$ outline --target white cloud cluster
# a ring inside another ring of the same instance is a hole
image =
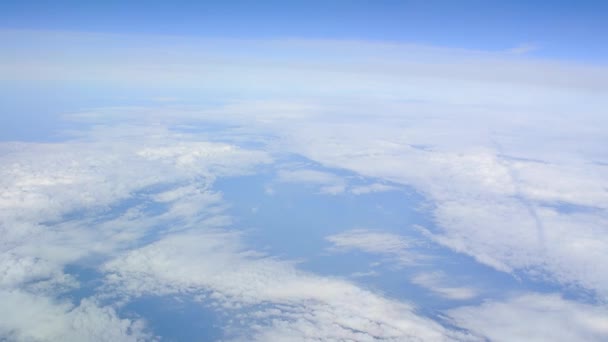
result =
[[[555,294],[537,294],[531,293],[519,295],[503,301],[488,301],[479,306],[473,307],[464,307],[451,310],[448,313],[455,323],[487,338],[494,341],[605,341],[608,337],[608,309],[567,300]]]
[[[270,161],[267,153],[243,150],[226,144],[199,142],[160,128],[109,128],[100,128],[83,138],[60,143],[3,143],[0,173],[0,291],[2,305],[0,335],[12,340],[119,341],[150,339],[141,321],[119,318],[113,307],[98,305],[92,297],[76,304],[55,299],[58,295],[80,286],[77,279],[66,273],[65,266],[78,264],[92,258],[111,258],[115,253],[128,248],[164,225],[166,230],[186,229],[194,223],[216,228],[226,224],[221,196],[208,189],[215,177],[249,173],[254,166]],[[167,204],[167,210],[153,215],[146,213],[145,205],[121,207],[121,202],[141,195],[151,187],[168,185],[174,188],[148,195],[154,202]],[[175,189],[175,184],[189,184]]]
[[[534,119],[519,119],[539,137],[517,130],[512,123],[497,117],[493,123],[488,117],[476,116],[487,122],[484,127],[468,126],[458,121],[467,119],[442,117],[439,122],[403,111],[402,117],[377,117],[373,124],[363,119],[317,125],[306,123],[280,128],[289,131],[291,148],[327,166],[352,170],[360,174],[412,186],[431,200],[433,215],[438,226],[429,237],[457,251],[471,255],[481,262],[505,272],[530,270],[566,284],[576,284],[598,292],[602,297],[608,293],[608,280],[602,267],[608,264],[608,243],[606,229],[608,190],[606,165],[593,162],[604,158],[597,144],[602,140],[597,136],[587,151],[589,160],[580,160],[585,155],[575,155],[567,140],[556,140],[556,147],[538,146],[537,142],[552,135],[561,135],[562,128],[536,126]],[[487,136],[488,129],[517,132],[513,138],[497,147],[494,140],[506,138]],[[586,122],[577,125],[574,120],[569,129],[583,132]],[[532,147],[519,147],[519,140],[526,141]],[[573,133],[564,132],[564,139]],[[432,146],[423,149],[416,146]],[[538,116],[548,115],[541,111]]]
[[[109,307],[101,307],[91,300],[84,300],[78,305],[74,305],[68,302],[59,302],[50,298],[16,290],[5,291],[0,289],[0,300],[2,304],[0,308],[0,336],[13,341],[109,341],[148,341],[155,340],[154,336],[148,334],[142,321],[119,318],[114,310]]]
[[[107,280],[114,290],[127,296],[138,296],[146,294],[210,293],[207,297],[218,302],[226,309],[252,307],[254,311],[241,317],[252,328],[245,331],[227,331],[228,334],[244,335],[243,340],[275,341],[282,340],[380,340],[384,341],[465,339],[467,335],[450,331],[429,319],[416,315],[410,305],[386,298],[362,289],[346,281],[319,276],[299,271],[290,263],[263,256],[244,248],[236,234],[219,231],[204,231],[199,230],[170,236],[142,248],[131,251],[105,265]],[[254,309],[257,305],[278,307],[272,310]]]
[[[85,137],[64,143],[14,145],[4,159],[11,168],[4,168],[3,229],[7,234],[2,236],[0,296],[4,302],[2,316],[13,315],[0,324],[0,335],[17,340],[149,340],[154,338],[141,320],[120,318],[116,311],[118,305],[142,294],[157,296],[178,293],[207,296],[208,300],[221,304],[223,310],[247,309],[251,312],[242,318],[252,328],[227,330],[227,334],[247,340],[289,339],[424,340],[443,340],[469,338],[416,314],[409,304],[383,297],[344,281],[299,271],[292,263],[260,254],[243,246],[239,234],[225,229],[230,220],[225,214],[221,196],[210,189],[215,177],[250,172],[255,164],[268,162],[269,158],[265,153],[243,150],[224,144],[189,141],[185,136],[172,137],[172,133],[154,128],[148,139],[130,137],[134,128],[127,129],[124,135],[112,128],[106,133],[101,129]],[[76,279],[65,273],[64,267],[88,258],[101,256],[107,261],[101,270],[105,275],[105,287],[93,297],[84,299],[78,304],[56,299],[63,291],[79,286]],[[116,214],[111,210],[123,201],[135,199],[135,203]],[[146,200],[163,205],[163,210],[150,212],[146,209]],[[101,306],[95,298],[118,299],[112,306]],[[281,307],[280,312],[269,315],[259,305]],[[158,241],[138,247],[156,233]],[[30,196],[38,201],[20,200]],[[160,190],[145,190],[160,186]]]

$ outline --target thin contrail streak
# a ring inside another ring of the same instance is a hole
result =
[[[491,141],[498,153],[497,159],[500,164],[505,167],[514,186],[515,190],[515,196],[524,206],[529,214],[533,219],[535,223],[538,243],[542,253],[544,253],[546,245],[545,227],[537,212],[536,207],[523,193],[521,189],[521,183],[520,178],[516,170],[514,170],[508,161],[504,160],[500,157],[505,155],[502,146],[493,139]]]

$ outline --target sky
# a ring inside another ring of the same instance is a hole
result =
[[[535,55],[552,58],[572,59],[598,63],[605,62],[607,25],[605,21],[608,5],[602,1],[478,1],[370,1],[366,0],[294,1],[230,1],[178,1],[115,1],[93,2],[71,1],[4,1],[0,8],[0,22],[3,28],[65,30],[94,32],[202,36],[216,38],[270,39],[298,38],[391,41],[469,49],[496,51],[513,49],[536,50]]]
[[[0,294],[0,340],[23,341],[599,341],[608,340],[608,47],[608,4],[597,1],[283,1],[161,2],[3,1],[0,5]]]

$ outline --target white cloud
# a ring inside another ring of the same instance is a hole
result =
[[[376,254],[388,257],[401,265],[407,265],[413,263],[417,257],[410,250],[416,243],[403,237],[395,234],[363,229],[355,229],[328,236],[325,239],[332,243],[332,250],[340,251],[359,250],[368,253]]]
[[[531,127],[538,127],[538,138],[512,128],[513,124],[497,118],[495,123],[487,120],[490,127],[507,132],[517,132],[512,140],[525,139],[532,147],[519,147],[512,143],[507,154],[523,156],[519,158],[505,158],[506,147],[497,150],[482,128],[472,125],[466,126],[453,118],[441,117],[438,123],[427,126],[431,120],[405,114],[400,118],[383,123],[379,118],[373,123],[354,120],[329,126],[299,124],[289,128],[293,149],[329,167],[349,169],[360,174],[412,186],[430,200],[430,208],[438,226],[430,236],[436,241],[459,252],[471,255],[479,261],[502,271],[511,272],[528,271],[565,284],[576,284],[603,294],[608,293],[608,280],[600,265],[608,265],[608,242],[604,237],[608,179],[603,165],[581,161],[565,142],[544,152],[536,151],[536,142],[546,134],[561,136],[563,129],[555,127],[543,128],[524,120]],[[574,211],[562,211],[552,208],[561,204],[574,205]],[[587,151],[598,158],[602,158],[597,146]],[[429,149],[412,148],[411,144],[433,146]],[[576,121],[569,125],[570,130],[577,130]],[[601,139],[595,135],[596,146]],[[573,133],[563,132],[565,138]],[[582,212],[577,211],[576,206],[582,207]],[[519,119],[511,117],[513,123]]]
[[[566,284],[577,284],[604,294],[608,291],[608,279],[603,272],[597,269],[599,260],[608,260],[605,251],[608,246],[608,240],[605,236],[606,219],[596,214],[564,213],[548,208],[536,208],[531,214],[526,205],[514,200],[504,200],[504,202],[472,201],[465,201],[445,203],[437,209],[438,222],[447,230],[444,234],[432,235],[437,241],[457,250],[473,255],[480,261],[501,270],[510,271],[514,269],[532,270]]]
[[[173,94],[176,87],[245,91],[318,94],[329,91],[344,90],[378,93],[378,84],[392,83],[398,91],[403,90],[403,82],[430,78],[452,80],[465,80],[474,82],[568,87],[574,89],[605,89],[606,68],[601,66],[574,65],[549,61],[514,58],[511,52],[488,52],[415,45],[358,41],[314,40],[220,40],[180,37],[45,31],[1,30],[0,37],[9,55],[0,60],[0,75],[9,80],[90,80],[120,82],[136,86],[162,84]],[[168,46],[181,53],[168,56],[166,52]],[[44,48],[34,42],[46,41]],[[37,60],[27,58],[38,52]],[[459,95],[465,89],[453,89]],[[528,47],[523,46],[513,52],[522,51]]]
[[[355,186],[350,189],[351,192],[356,195],[366,194],[378,192],[392,191],[397,189],[396,187],[380,183],[374,183],[372,184],[359,186]]]
[[[5,152],[0,157],[0,185],[0,273],[0,291],[4,310],[0,335],[14,340],[99,340],[116,341],[141,339],[140,323],[119,318],[112,308],[98,307],[88,298],[78,305],[53,299],[79,286],[77,279],[66,273],[65,267],[85,262],[93,264],[131,247],[144,237],[159,231],[183,230],[199,223],[208,227],[222,227],[229,223],[221,196],[209,189],[215,177],[250,173],[255,166],[270,161],[269,156],[263,152],[243,150],[227,144],[199,142],[182,135],[176,135],[161,127],[143,128],[102,127],[91,131],[89,135],[58,143],[3,143],[1,147]],[[166,207],[161,213],[146,213],[147,202],[163,203]],[[125,200],[137,200],[138,205],[120,204]],[[167,189],[163,191],[151,190],[155,186]]]
[[[513,297],[504,301],[488,301],[478,306],[463,307],[448,311],[448,315],[460,326],[464,327],[493,341],[605,341],[608,337],[608,310],[604,308],[575,302],[564,299],[554,294],[547,295],[530,293]]]
[[[289,307],[281,314],[265,319],[257,308],[245,319],[253,325],[251,329],[236,329],[232,333],[245,339],[265,340],[274,336],[295,339],[316,338],[402,340],[407,338],[448,339],[459,335],[426,318],[416,315],[412,306],[374,294],[343,280],[317,276],[299,271],[289,262],[281,261],[244,248],[238,233],[223,230],[229,219],[224,216],[221,196],[209,189],[216,176],[249,173],[254,165],[269,161],[264,153],[245,151],[223,144],[188,142],[173,143],[169,134],[160,132],[159,140],[121,140],[120,132],[110,131],[110,139],[100,130],[88,136],[86,140],[60,144],[36,144],[19,146],[5,160],[15,167],[6,171],[4,187],[10,190],[4,198],[4,217],[15,222],[22,221],[29,230],[24,230],[15,225],[4,225],[3,245],[12,245],[11,254],[4,256],[2,282],[7,303],[27,302],[28,306],[7,305],[14,313],[13,320],[3,322],[1,334],[15,339],[108,340],[127,340],[145,337],[140,323],[119,318],[113,308],[99,307],[89,298],[78,305],[53,299],[59,292],[34,292],[21,288],[25,282],[53,279],[57,282],[65,276],[63,267],[93,254],[100,254],[109,259],[103,270],[107,273],[106,286],[98,295],[107,298],[122,294],[128,298],[142,294],[157,295],[177,293],[206,293],[226,310],[263,304]],[[140,201],[118,215],[110,215],[105,207],[133,197],[135,192],[155,185],[167,186],[162,190],[140,195]],[[150,233],[154,227],[164,227],[158,241],[133,250],[133,243]],[[141,201],[152,201],[166,205],[162,212],[149,213]],[[38,205],[24,205],[15,198],[34,195],[40,198]],[[63,215],[81,209],[84,215],[66,221],[62,220]],[[35,314],[42,323],[32,328],[24,317]],[[41,177],[60,181],[26,181]],[[94,197],[98,202],[84,200],[82,196]],[[55,219],[42,228],[39,222]],[[90,159],[80,158],[84,149]]]
[[[91,300],[83,300],[79,305],[75,306],[67,302],[59,302],[46,297],[34,295],[17,290],[6,291],[0,290],[0,317],[0,335],[10,340],[24,341],[136,341],[153,340],[153,337],[145,332],[145,327],[142,321],[119,318],[113,309],[109,307],[100,307]]]
[[[373,271],[361,272],[354,272],[350,274],[350,277],[357,278],[373,277],[378,275],[378,273],[377,272],[372,270]]]
[[[344,178],[338,176],[332,173],[308,169],[301,169],[289,170],[283,169],[278,172],[278,181],[284,183],[298,183],[318,185],[320,193],[335,195],[343,193],[348,190],[350,192],[357,195],[396,190],[396,187],[380,183],[374,183],[365,185],[349,186]]]
[[[524,54],[537,50],[539,47],[537,45],[528,43],[526,44],[521,44],[515,47],[508,49],[507,52],[518,55],[523,54]]]
[[[156,295],[202,291],[211,293],[209,297],[217,301],[226,309],[261,304],[276,306],[281,309],[270,314],[261,308],[241,317],[251,329],[242,333],[245,340],[306,340],[310,339],[405,340],[412,339],[441,340],[465,336],[447,330],[431,320],[415,315],[411,306],[397,301],[388,299],[359,288],[346,281],[314,275],[299,271],[290,263],[263,256],[245,249],[236,234],[210,230],[201,230],[180,234],[174,234],[148,246],[128,252],[124,256],[106,264],[107,282],[113,290],[131,297],[147,294]],[[238,331],[228,332],[239,335]]]
[[[278,175],[281,182],[292,182],[296,183],[300,182],[304,183],[321,184],[332,184],[341,179],[336,176],[329,173],[313,170],[301,169],[303,170],[281,170]]]
[[[333,174],[316,170],[302,169],[295,170],[280,170],[278,174],[278,181],[286,183],[300,183],[311,184],[320,186],[320,192],[323,193],[336,195],[344,192],[346,187],[345,181],[341,178]]]
[[[477,290],[470,287],[458,286],[450,286],[445,284],[449,282],[444,273],[438,272],[429,272],[427,273],[419,273],[412,278],[412,282],[415,284],[428,289],[442,297],[453,300],[466,300],[474,298],[478,295]]]
[[[437,228],[429,227],[427,237],[504,272],[522,272],[597,291],[604,299],[608,291],[608,249],[606,213],[608,209],[608,156],[605,149],[608,70],[605,66],[584,66],[492,53],[407,45],[324,41],[203,41],[189,38],[124,36],[62,32],[3,31],[0,37],[9,53],[0,56],[0,76],[10,80],[99,80],[138,86],[156,84],[169,88],[224,91],[251,99],[262,93],[267,100],[234,100],[222,107],[189,108],[166,105],[155,107],[113,107],[76,114],[71,117],[102,124],[125,122],[135,125],[115,128],[101,127],[82,133],[71,143],[43,144],[2,144],[0,176],[0,244],[7,253],[1,257],[2,284],[10,289],[33,279],[56,279],[55,283],[71,286],[61,267],[93,253],[115,253],[143,235],[150,226],[176,218],[174,231],[202,225],[221,228],[230,221],[222,214],[217,195],[206,190],[217,176],[248,173],[257,164],[271,161],[266,153],[239,149],[227,144],[201,142],[191,136],[172,133],[151,123],[194,123],[200,120],[242,125],[238,134],[270,135],[270,150],[301,154],[328,167],[345,169],[380,180],[410,186],[428,199]],[[123,260],[108,264],[116,281],[124,282],[132,293],[177,289],[210,288],[233,302],[257,303],[261,301],[297,303],[293,320],[278,318],[263,327],[275,326],[269,333],[354,337],[341,326],[330,332],[319,314],[302,321],[303,312],[346,312],[360,320],[362,314],[351,306],[356,296],[342,295],[319,297],[319,287],[332,293],[353,291],[381,309],[391,306],[374,295],[341,282],[297,273],[292,266],[269,258],[249,260],[235,247],[207,246],[200,254],[184,241],[170,239],[127,254]],[[180,184],[154,198],[171,206],[164,217],[148,217],[142,208],[134,208],[92,230],[75,229],[78,223],[51,224],[71,212],[95,210],[100,212],[137,191],[161,183]],[[361,232],[335,239],[344,246],[408,261],[406,242],[375,235],[369,244],[361,239]],[[338,193],[349,190],[345,183],[334,176],[297,169],[289,178],[318,185],[321,192]],[[225,270],[201,263],[202,273],[220,275],[202,280],[188,259],[210,259],[216,252]],[[410,311],[365,317],[367,322],[382,319],[397,327]],[[268,281],[278,272],[295,292],[287,295]],[[555,301],[560,312],[572,309],[593,312],[594,308]],[[380,329],[383,338],[402,337],[403,330]],[[235,241],[221,235],[191,237],[196,240]],[[165,57],[166,45],[184,51],[173,58]],[[22,42],[47,41],[46,48]],[[37,59],[32,61],[29,46],[36,46]],[[185,249],[171,252],[174,246],[183,244]],[[353,187],[353,193],[373,189]],[[560,326],[562,318],[546,323]],[[562,204],[573,210],[555,210]],[[158,259],[176,267],[167,269]],[[209,210],[201,214],[199,204]],[[89,48],[93,38],[97,48]],[[300,304],[312,299],[313,305]]]

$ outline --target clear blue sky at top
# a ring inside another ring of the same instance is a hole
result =
[[[539,47],[534,56],[600,62],[608,61],[608,1],[426,1],[354,0],[296,1],[153,1],[9,1],[0,1],[0,28],[37,29],[53,29],[98,32],[190,35],[219,38],[294,38],[382,40],[484,50],[505,50],[525,43]]]

